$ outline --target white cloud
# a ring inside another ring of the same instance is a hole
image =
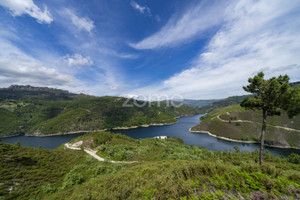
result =
[[[34,4],[33,0],[0,0],[0,5],[10,10],[10,13],[14,16],[20,16],[24,14],[27,14],[36,19],[40,23],[45,23],[50,24],[53,20],[53,19],[49,11],[48,11],[46,5],[43,12],[38,6]]]
[[[142,6],[138,4],[134,1],[132,0],[130,4],[133,8],[139,11],[140,13],[145,14],[145,13],[149,15],[151,15],[151,11],[149,7],[145,6]]]
[[[39,61],[27,55],[19,49],[7,41],[0,39],[0,85],[5,87],[14,84],[26,84],[42,86],[50,86],[54,87],[63,85],[66,87],[71,87],[78,86],[78,83],[74,80],[73,76],[68,75],[58,72],[56,69],[47,67]]]
[[[157,48],[174,46],[193,38],[198,37],[200,33],[204,32],[214,26],[218,24],[222,21],[223,17],[223,10],[224,2],[218,2],[218,4],[212,3],[208,5],[206,1],[195,6],[189,7],[185,13],[178,19],[178,15],[174,15],[168,22],[161,30],[146,38],[136,43],[130,43],[129,45],[137,49],[153,49]]]
[[[87,17],[83,17],[81,18],[79,17],[70,10],[68,9],[66,9],[67,14],[70,16],[72,22],[78,29],[88,31],[86,32],[91,32],[94,27],[94,22]]]
[[[246,0],[235,3],[224,8],[225,12],[224,18],[225,22],[224,26],[215,34],[205,49],[193,62],[191,68],[174,75],[168,79],[159,84],[137,90],[136,93],[141,94],[149,93],[174,94],[180,94],[187,98],[196,98],[200,99],[211,98],[223,98],[232,95],[244,94],[242,86],[247,84],[248,78],[260,71],[265,71],[266,77],[277,76],[280,74],[287,74],[291,77],[291,81],[299,81],[300,77],[300,27],[300,4],[296,1],[290,1],[283,3],[280,1],[271,0],[267,1],[250,1]]]
[[[75,55],[67,55],[63,57],[62,58],[63,62],[64,62],[69,66],[89,66],[94,64],[94,63],[90,57],[89,56],[85,57],[81,56],[83,55],[77,54],[73,54]]]

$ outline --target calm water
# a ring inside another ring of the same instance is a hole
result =
[[[112,131],[114,132],[118,132],[137,139],[140,138],[151,138],[157,136],[174,136],[182,138],[187,144],[193,144],[197,146],[205,147],[210,150],[219,151],[230,150],[234,151],[233,146],[236,145],[243,151],[252,151],[259,148],[259,144],[246,144],[226,141],[212,137],[204,133],[190,133],[188,129],[198,124],[200,121],[199,119],[201,115],[194,115],[196,116],[181,117],[177,123],[172,125],[164,126],[154,126],[146,128],[140,128],[128,130],[124,130]],[[40,145],[44,148],[53,149],[61,145],[82,134],[76,134],[72,135],[53,136],[47,137],[39,137],[19,136],[8,138],[4,138],[0,139],[1,142],[5,142],[13,144],[19,141],[22,146],[28,146],[37,147]],[[293,152],[300,154],[300,150],[292,149],[288,149],[265,147],[274,155],[279,156],[281,155],[286,156]]]

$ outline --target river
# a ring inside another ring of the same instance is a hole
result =
[[[216,138],[204,133],[193,133],[189,132],[189,128],[193,127],[199,123],[201,115],[196,115],[192,116],[183,117],[179,118],[177,123],[171,125],[161,126],[153,126],[145,128],[143,127],[134,129],[126,130],[118,130],[112,131],[121,133],[136,139],[143,138],[151,138],[157,136],[174,136],[182,138],[188,145],[193,144],[196,146],[206,147],[208,150],[219,151],[229,150],[234,151],[233,146],[238,145],[241,151],[252,151],[259,148],[259,144],[251,144],[232,142]],[[40,145],[42,148],[51,149],[57,148],[59,146],[82,134],[73,134],[71,135],[65,135],[44,137],[22,136],[18,136],[6,138],[1,138],[0,141],[12,144],[20,142],[22,146],[28,146],[37,147]],[[279,156],[287,156],[291,153],[296,153],[300,154],[300,150],[294,149],[276,148],[270,147],[266,147],[267,150],[274,155]]]

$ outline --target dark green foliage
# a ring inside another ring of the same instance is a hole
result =
[[[289,162],[297,164],[300,164],[300,155],[293,153],[290,155],[289,155],[287,159],[288,161]]]
[[[235,146],[232,147],[236,150],[235,151],[239,153],[240,152],[240,148],[239,147],[235,145]]]
[[[244,90],[255,95],[252,97],[248,97],[241,102],[241,106],[249,109],[266,111],[266,114],[270,116],[279,114],[278,109],[284,107],[282,106],[290,100],[286,96],[290,89],[288,81],[289,81],[289,77],[287,75],[283,76],[279,76],[278,78],[274,77],[268,80],[264,80],[264,74],[261,72],[252,78],[249,78],[248,82],[251,83],[247,86],[243,87]]]
[[[277,77],[273,77],[267,80],[264,79],[264,74],[262,71],[252,78],[248,78],[249,85],[242,88],[246,91],[254,95],[253,97],[248,97],[242,101],[240,105],[245,108],[254,110],[258,110],[262,111],[262,120],[263,118],[261,135],[260,156],[260,164],[262,164],[263,160],[264,135],[266,130],[267,116],[280,115],[280,109],[286,110],[290,118],[300,113],[300,88],[291,89],[289,83],[289,77],[286,75]]]
[[[70,188],[71,187],[77,184],[81,184],[83,181],[83,176],[79,173],[74,172],[74,170],[72,170],[67,174],[66,175],[63,182],[62,189]]]

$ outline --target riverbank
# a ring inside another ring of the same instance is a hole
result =
[[[4,136],[0,136],[0,140],[2,138],[8,138],[12,137],[21,136],[25,134],[15,134],[17,135],[12,135]]]
[[[224,140],[232,142],[235,142],[249,144],[260,144],[260,142],[252,141],[247,141],[232,139],[221,136],[218,136],[209,132],[210,131],[199,131],[191,130],[192,128],[191,129],[190,127],[189,132],[198,133],[202,133],[207,134],[213,137]],[[296,147],[284,146],[272,145],[264,144],[264,146],[272,147],[276,148],[291,149],[295,149],[300,150],[300,148]]]
[[[146,128],[152,126],[160,126],[171,125],[177,123],[178,121],[171,123],[154,123],[142,125],[127,127],[117,127],[110,129],[113,130],[125,130],[134,129],[142,127]]]
[[[171,125],[176,123],[179,121],[177,120],[176,122],[172,123],[154,123],[141,125],[128,127],[117,127],[109,129],[105,129],[91,130],[87,130],[73,131],[65,133],[57,133],[49,134],[45,135],[41,134],[38,132],[34,134],[24,134],[25,136],[34,137],[49,137],[53,136],[68,135],[76,134],[87,133],[101,131],[118,130],[127,130],[134,129],[142,127],[159,126]],[[24,135],[22,134],[16,134],[18,135],[4,136],[0,136],[0,138],[5,138],[19,136]]]

